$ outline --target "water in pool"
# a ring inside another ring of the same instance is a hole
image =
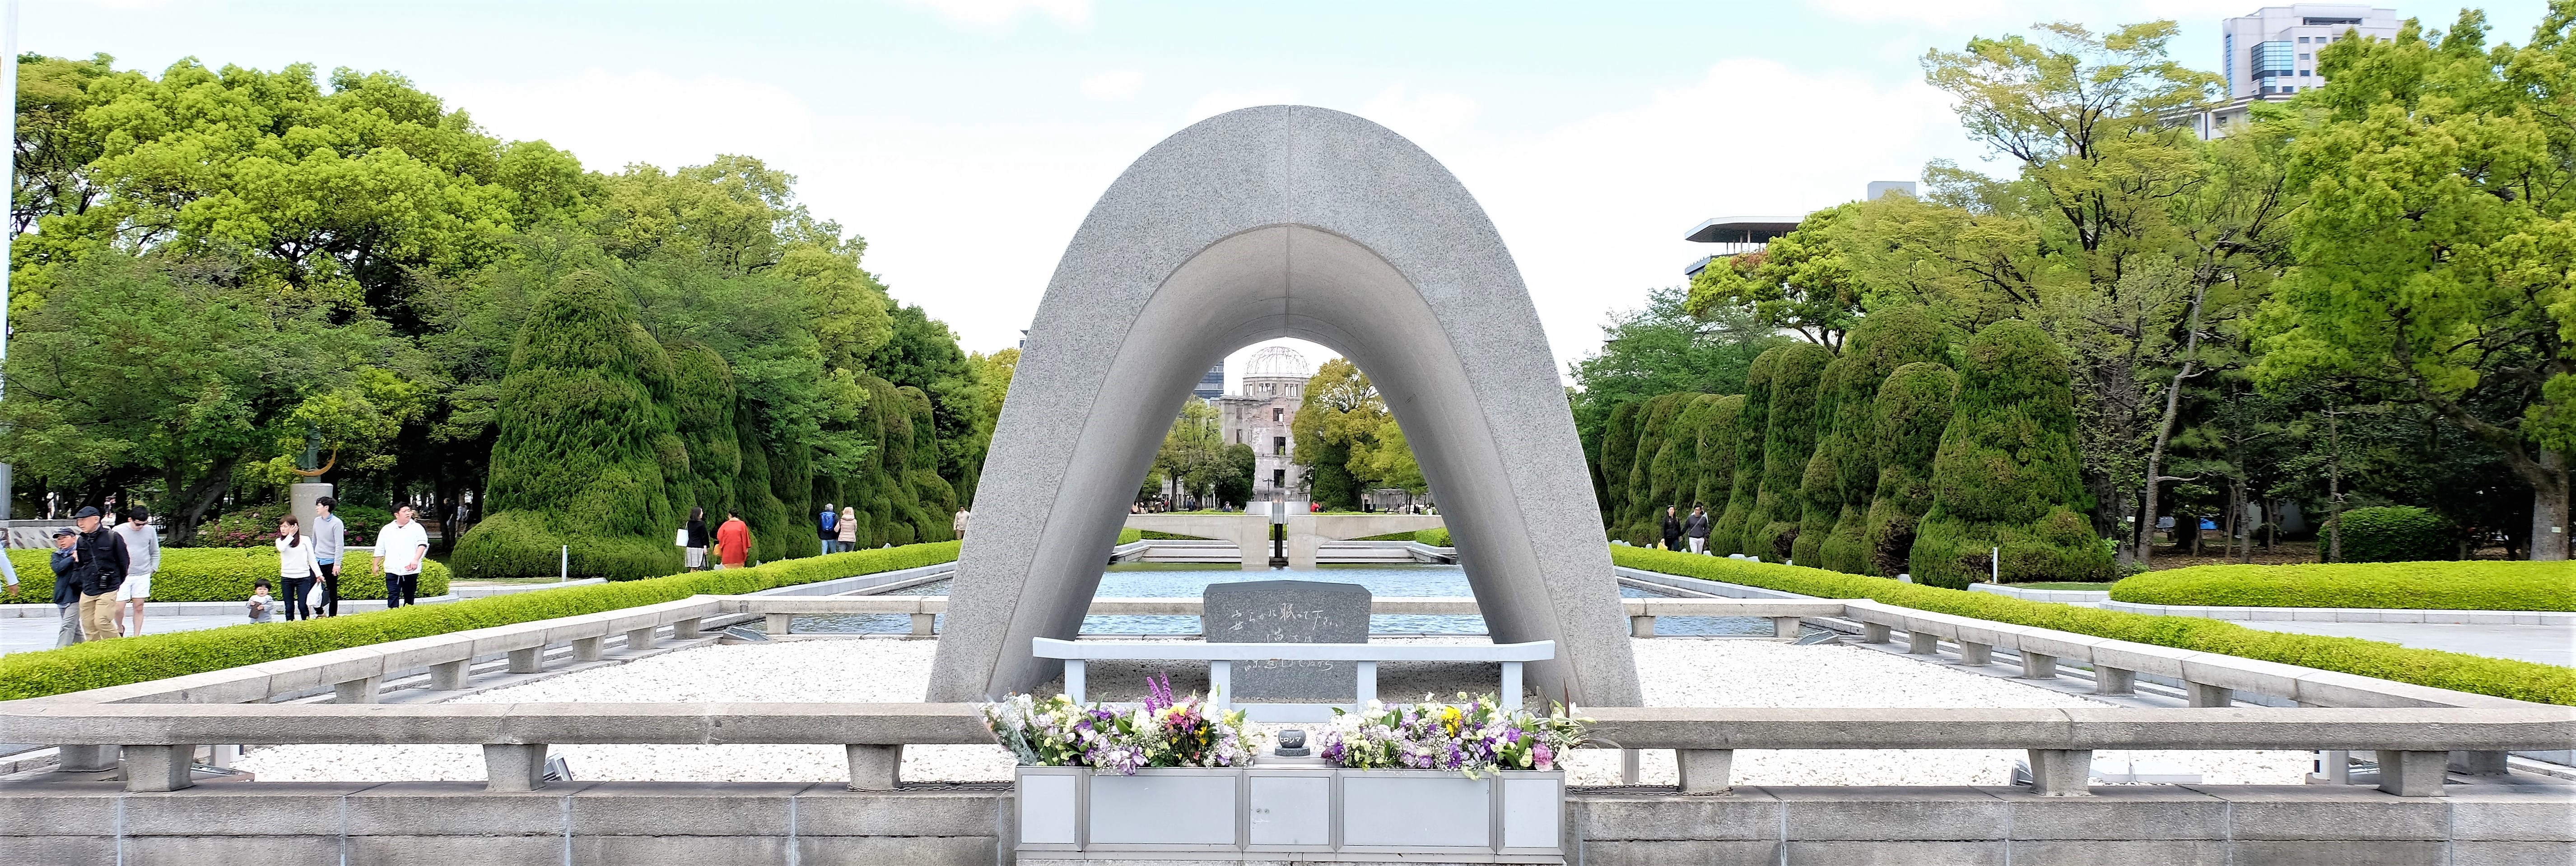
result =
[[[1326,565],[1311,571],[1244,571],[1228,565],[1187,563],[1142,563],[1109,566],[1105,571],[1095,597],[1197,597],[1212,583],[1291,579],[1360,584],[1380,597],[1472,597],[1461,566],[1425,564]],[[1199,621],[1194,616],[1094,615],[1085,618],[1081,633],[1125,635],[1198,635]],[[1474,615],[1372,615],[1373,634],[1486,634],[1483,618]],[[1771,635],[1773,627],[1768,619],[1747,617],[1659,617],[1655,628],[1659,635]],[[805,633],[909,633],[910,625],[906,615],[798,615],[793,630]],[[900,595],[946,595],[952,582],[941,580],[886,593]],[[1622,585],[1619,592],[1625,597],[1661,597],[1662,593]]]

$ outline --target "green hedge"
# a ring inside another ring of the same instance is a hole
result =
[[[2389,563],[2446,559],[2454,553],[2457,534],[2447,519],[2427,509],[2411,506],[2382,506],[2352,509],[2340,515],[2341,551],[2344,562]]]
[[[1412,536],[1413,540],[1426,545],[1436,547],[1454,547],[1449,530],[1445,526],[1417,531]]]
[[[161,566],[152,580],[152,601],[244,601],[250,596],[254,579],[265,577],[282,593],[277,552],[273,547],[250,548],[163,548]],[[12,549],[6,553],[23,581],[16,593],[0,594],[0,604],[52,603],[53,574],[49,565],[50,549]],[[342,578],[339,588],[341,599],[381,599],[385,597],[381,574],[349,574]],[[417,595],[427,597],[447,594],[451,572],[443,563],[425,560]],[[367,557],[363,550],[354,550],[343,562],[363,567]]]
[[[1122,545],[1132,543],[1143,539],[1143,531],[1133,528],[1122,528],[1116,543]]]
[[[301,621],[260,623],[86,643],[66,648],[0,655],[0,700],[32,698],[205,672],[396,640],[648,605],[704,594],[734,594],[953,561],[958,555],[959,542],[938,542],[779,561],[753,568],[683,574],[668,577],[532,591],[517,594]]]
[[[1914,609],[2336,671],[2415,684],[2535,702],[2576,705],[2576,668],[2412,648],[2370,640],[2264,631],[2199,617],[2142,615],[1925,586],[1823,570],[1612,545],[1612,560],[1621,566],[1829,598],[1863,598]]]
[[[2368,564],[2208,565],[2145,573],[2113,584],[2110,597],[2119,601],[2150,604],[2279,607],[2325,607],[2484,610],[2576,611],[2576,562],[2430,561]]]

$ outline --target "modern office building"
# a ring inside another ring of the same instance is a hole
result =
[[[1225,379],[1225,362],[1221,359],[1207,371],[1192,392],[1194,397],[1203,400],[1214,400],[1224,395]]]
[[[1684,235],[1684,240],[1716,245],[1714,251],[1692,262],[1685,270],[1685,277],[1695,277],[1716,259],[1763,250],[1769,241],[1795,230],[1803,216],[1732,216],[1711,218],[1693,227]],[[1866,185],[1864,200],[1872,200],[1892,192],[1913,196],[1917,194],[1917,184],[1912,181],[1874,181]]]
[[[1270,346],[1257,351],[1247,360],[1239,393],[1215,398],[1226,443],[1251,445],[1256,455],[1253,500],[1269,500],[1276,493],[1291,499],[1300,498],[1305,481],[1302,469],[1292,462],[1295,441],[1289,427],[1302,401],[1303,389],[1315,371],[1298,351],[1282,346]]]
[[[2315,62],[2319,49],[2344,38],[2394,39],[2400,23],[2395,10],[2359,4],[2301,4],[2261,8],[2250,14],[2222,21],[2221,73],[2226,80],[2226,102],[2215,108],[2193,113],[2187,121],[2202,139],[2222,137],[2232,128],[2245,123],[2255,102],[2286,100],[2297,93],[2325,85],[2325,78]]]

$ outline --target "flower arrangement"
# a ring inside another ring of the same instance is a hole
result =
[[[1175,697],[1167,674],[1160,679],[1147,677],[1148,696],[1142,707],[1124,712],[1099,703],[1078,703],[1061,694],[1044,700],[1020,694],[983,707],[984,720],[999,741],[1026,766],[1087,766],[1128,775],[1143,767],[1233,767],[1251,764],[1253,747],[1243,711],[1211,712],[1200,696]]]
[[[1583,744],[1585,719],[1571,717],[1562,705],[1553,705],[1546,717],[1520,709],[1502,709],[1492,693],[1472,698],[1461,692],[1454,703],[1425,702],[1388,706],[1372,701],[1357,714],[1336,710],[1334,725],[1324,736],[1321,756],[1342,767],[1353,769],[1425,769],[1458,770],[1471,779],[1491,770],[1555,770],[1567,751]]]

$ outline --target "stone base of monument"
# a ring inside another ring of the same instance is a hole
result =
[[[1257,765],[1249,768],[1147,768],[1129,776],[1077,767],[1020,766],[1015,776],[1019,862],[1025,864],[1133,859],[1185,859],[1197,862],[1391,860],[1462,863],[1562,864],[1563,772],[1500,772],[1470,780],[1456,771],[1372,770]]]

